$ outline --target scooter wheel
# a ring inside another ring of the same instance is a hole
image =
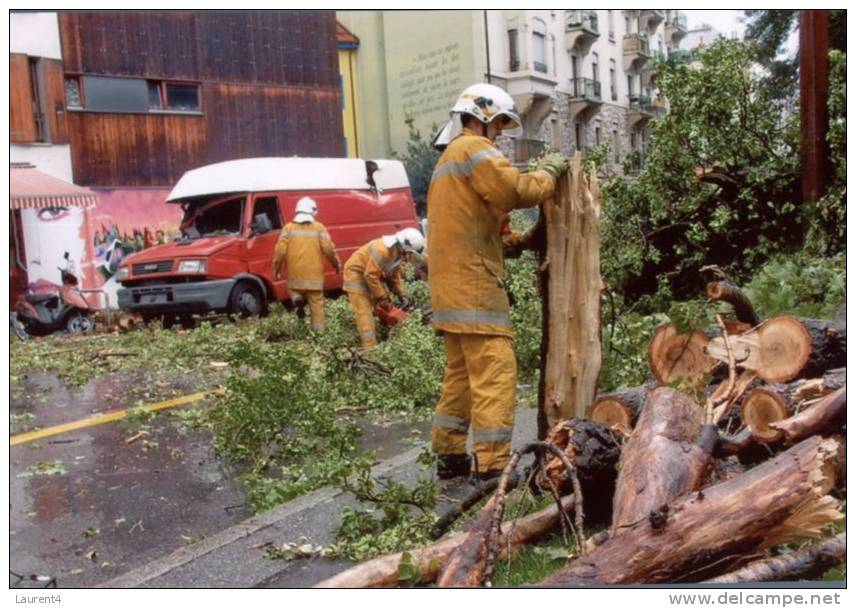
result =
[[[90,333],[94,328],[94,323],[90,317],[78,311],[74,311],[68,316],[66,323],[66,330],[71,334],[77,334]]]

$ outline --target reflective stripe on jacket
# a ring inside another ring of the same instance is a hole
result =
[[[275,248],[273,263],[275,275],[278,271],[286,277],[289,288],[299,290],[322,290],[324,278],[323,258],[326,257],[334,266],[339,262],[334,247],[326,228],[320,223],[315,221],[307,223],[289,223],[283,228]]]
[[[470,333],[512,336],[509,314],[509,305],[503,282],[505,275],[502,240],[500,231],[503,221],[512,209],[534,206],[553,196],[555,180],[544,170],[521,174],[488,139],[465,130],[449,144],[440,158],[434,171],[428,194],[428,250],[431,256],[429,279],[432,308],[432,322],[437,329],[455,333]]]
[[[397,247],[390,248],[385,245],[382,239],[378,238],[368,243],[353,253],[345,264],[343,276],[343,290],[348,292],[369,294],[375,300],[387,297],[387,291],[383,283],[383,277],[387,278],[393,292],[397,294],[402,293],[401,282],[401,258]]]

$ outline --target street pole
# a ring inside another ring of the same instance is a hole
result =
[[[488,84],[491,84],[491,77],[490,54],[490,49],[489,38],[488,25],[487,10],[483,10],[484,31],[485,39],[486,55],[487,69],[486,76]]]
[[[814,202],[823,196],[828,173],[829,147],[826,138],[828,130],[828,93],[829,77],[828,54],[829,45],[828,26],[828,10],[801,10],[799,28],[801,140],[802,189],[803,202]]]

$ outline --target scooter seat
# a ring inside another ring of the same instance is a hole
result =
[[[58,294],[47,293],[49,294],[27,294],[26,299],[31,303],[36,304],[49,301],[50,300],[58,297]]]

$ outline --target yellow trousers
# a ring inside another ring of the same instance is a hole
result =
[[[323,291],[319,290],[291,290],[292,299],[300,298],[308,302],[310,310],[310,319],[311,327],[317,331],[323,331],[325,324],[325,301]]]
[[[432,435],[433,452],[442,455],[465,454],[468,430],[472,428],[473,444],[477,469],[480,473],[503,469],[509,460],[516,401],[517,379],[517,365],[510,337],[473,334],[456,334],[444,332],[446,366],[441,396],[436,406]]]
[[[370,348],[377,345],[377,339],[375,331],[374,307],[370,298],[364,294],[352,292],[348,292],[349,301],[354,312],[357,328],[363,348]]]

